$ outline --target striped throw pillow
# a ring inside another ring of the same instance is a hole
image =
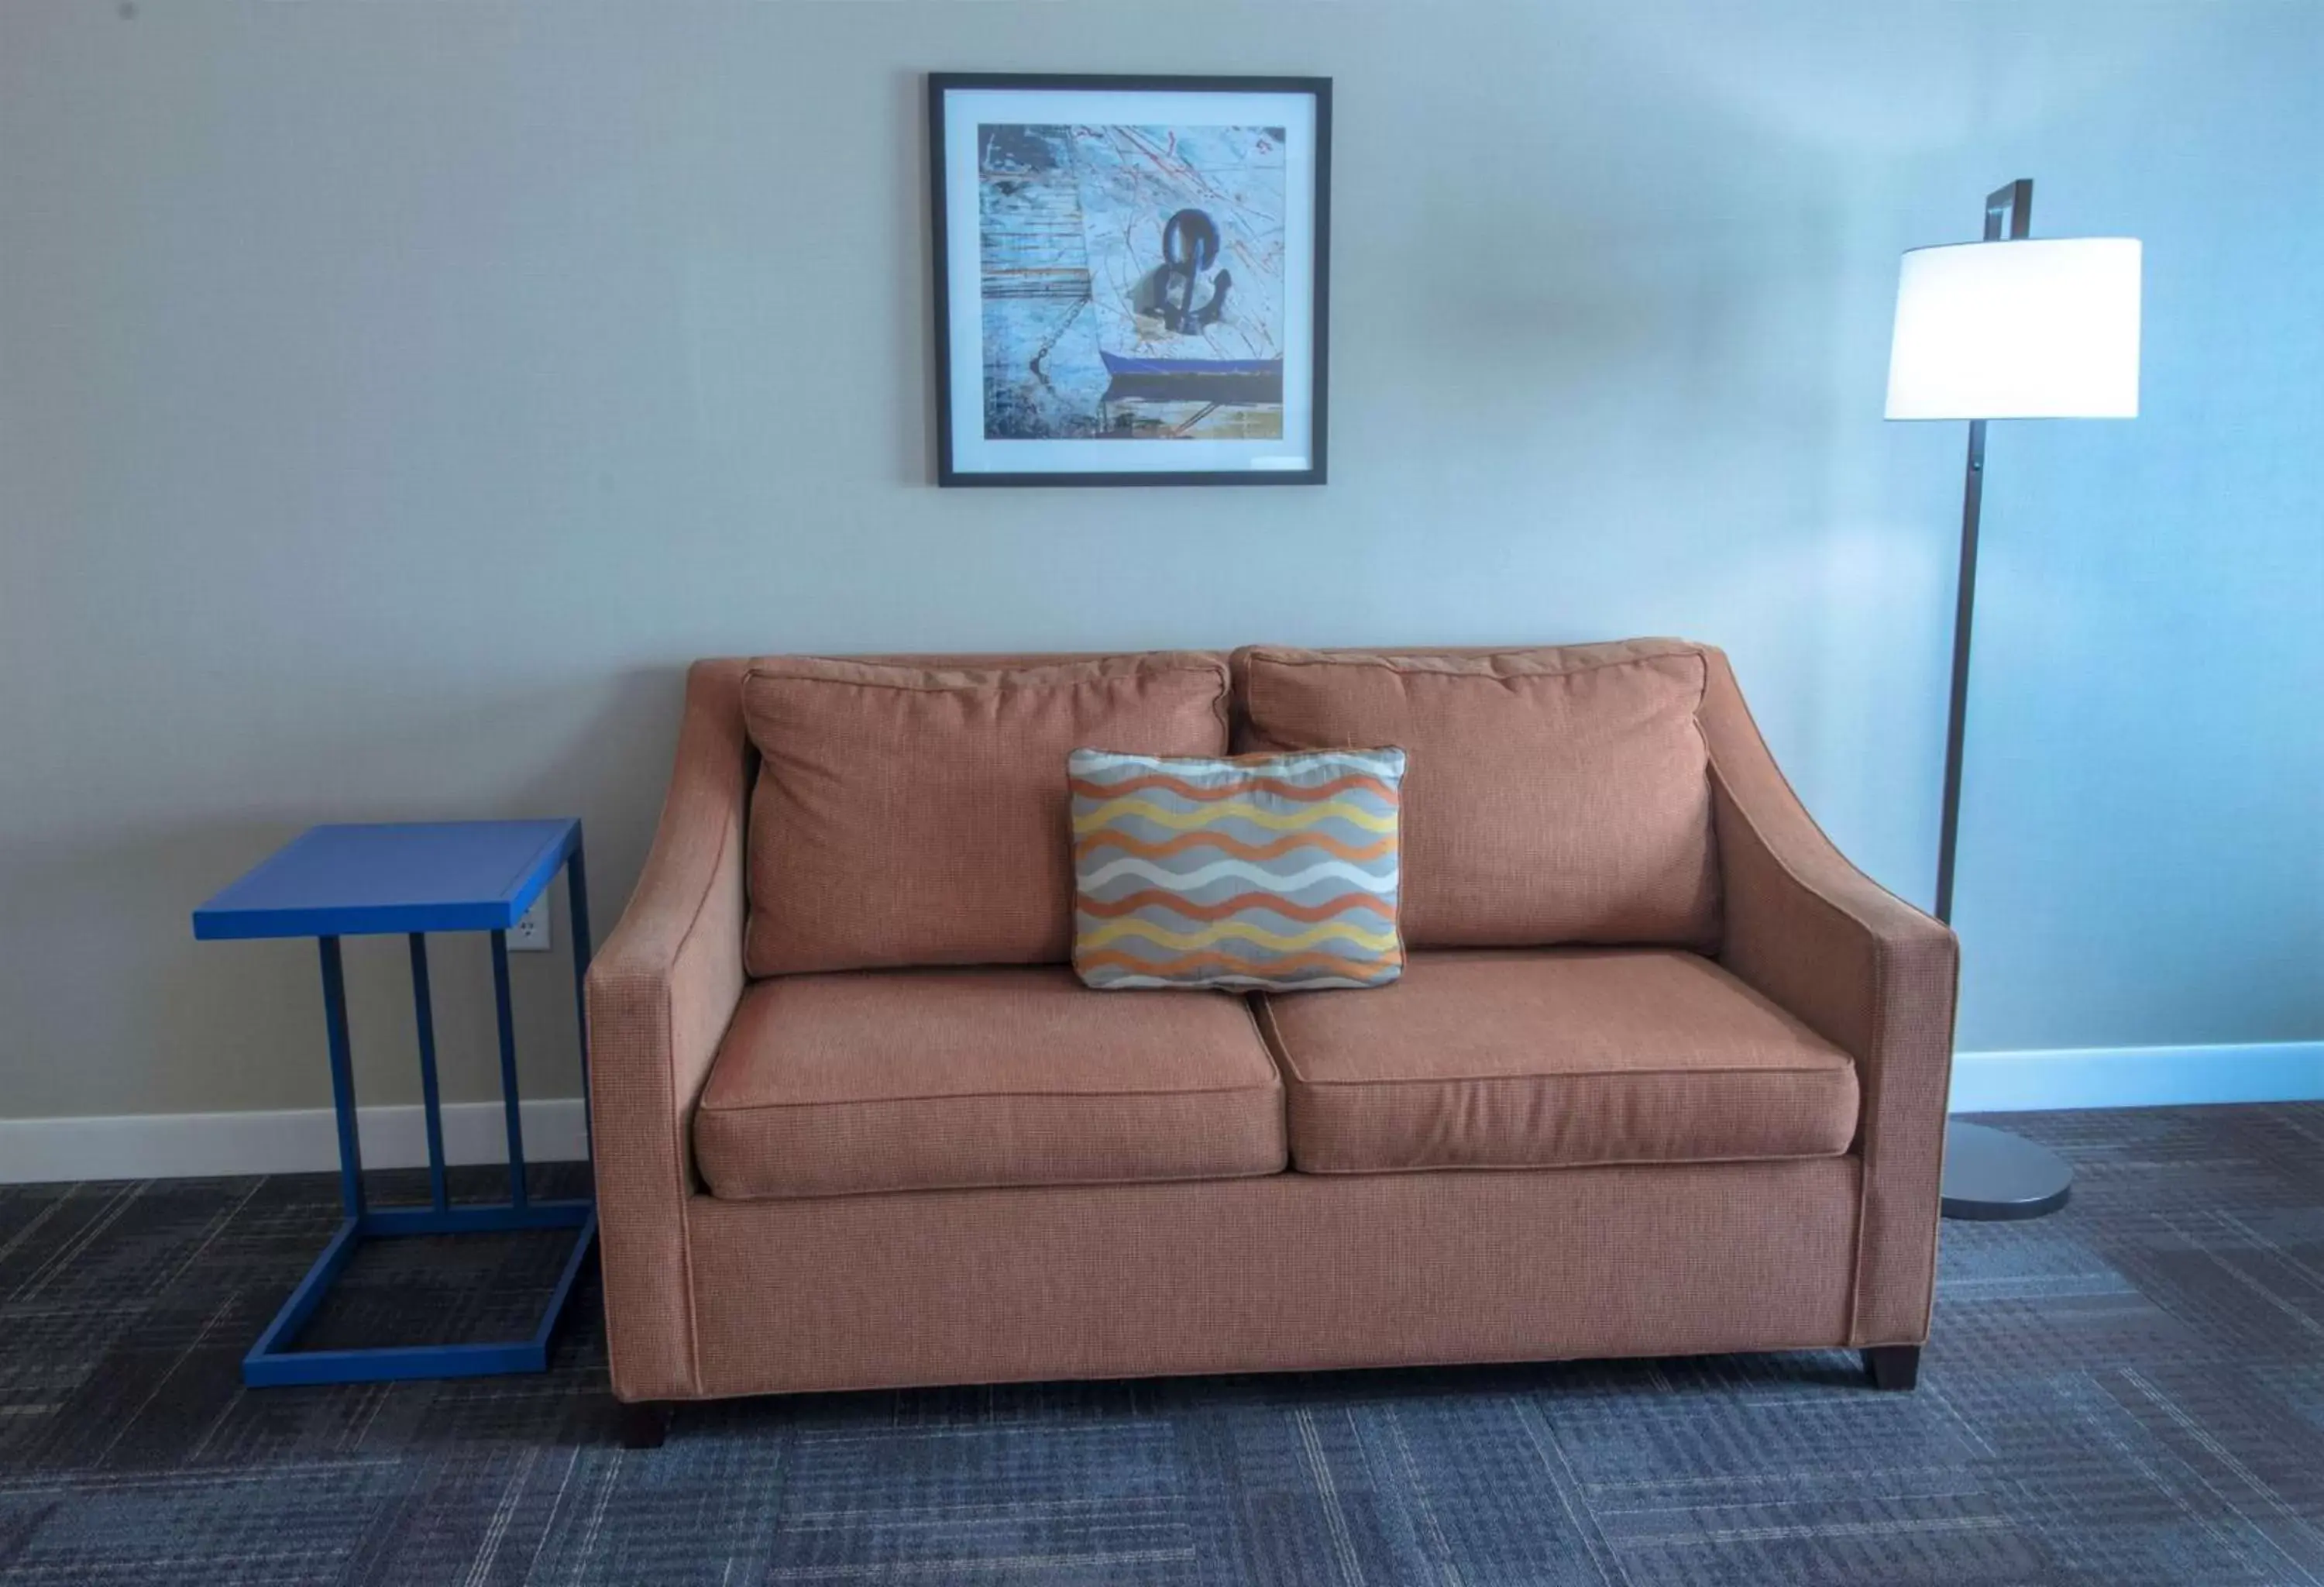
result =
[[[1068,757],[1076,895],[1074,963],[1080,978],[1092,988],[1210,987],[1293,990],[1380,986],[1397,978],[1405,958],[1397,927],[1399,789],[1406,759],[1401,749],[1323,751],[1231,758],[1160,758],[1078,748]]]

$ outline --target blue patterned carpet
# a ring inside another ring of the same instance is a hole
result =
[[[1870,1392],[1849,1353],[934,1391],[683,1407],[666,1449],[626,1453],[612,1443],[593,1287],[545,1378],[244,1392],[237,1358],[325,1238],[337,1214],[327,1176],[0,1189],[0,1583],[917,1582],[1615,1584],[1867,1583],[2324,1584],[2324,1104],[2018,1116],[2014,1125],[2066,1149],[2081,1176],[2073,1206],[2041,1223],[1947,1228],[1936,1337],[1914,1396]],[[516,1237],[368,1256],[319,1337],[355,1344],[412,1330],[471,1338],[515,1328],[554,1272],[555,1242]]]

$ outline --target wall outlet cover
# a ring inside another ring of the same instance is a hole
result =
[[[553,946],[548,894],[544,893],[534,900],[524,914],[506,936],[510,951],[546,952]]]

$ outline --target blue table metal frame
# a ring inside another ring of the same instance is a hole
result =
[[[529,1195],[521,1121],[505,926],[493,926],[490,937],[508,1154],[509,1199],[504,1204],[453,1204],[448,1201],[425,932],[408,931],[431,1191],[429,1205],[369,1208],[364,1191],[339,935],[326,932],[318,937],[345,1218],[328,1244],[243,1361],[243,1379],[250,1386],[341,1383],[545,1371],[549,1343],[596,1233],[596,1212],[592,1199],[535,1201]],[[577,1232],[537,1326],[528,1337],[503,1342],[300,1351],[291,1347],[364,1241],[385,1238],[567,1228]],[[591,951],[580,826],[575,821],[558,856],[567,872],[576,1006],[582,1017],[582,1080],[587,1095],[587,1057],[584,983]],[[554,875],[555,863],[519,882],[505,902],[512,925]],[[202,935],[243,935],[215,927]]]

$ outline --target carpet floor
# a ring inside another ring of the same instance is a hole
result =
[[[2063,1149],[2080,1174],[2072,1205],[2038,1223],[1946,1227],[1935,1333],[1914,1395],[1869,1391],[1851,1352],[859,1394],[681,1407],[668,1447],[625,1453],[613,1442],[595,1278],[586,1278],[548,1375],[443,1383],[244,1390],[237,1361],[335,1225],[335,1181],[327,1176],[0,1187],[0,1583],[913,1582],[1618,1584],[2077,1583],[2181,1587],[2324,1582],[2324,1104],[2015,1115],[2010,1125]],[[400,1242],[362,1259],[311,1340],[350,1344],[518,1333],[557,1270],[554,1239],[516,1236]],[[419,1176],[380,1174],[374,1198],[425,1193]],[[577,1186],[571,1166],[540,1173],[541,1194]],[[488,1197],[496,1176],[473,1170],[461,1188]]]

